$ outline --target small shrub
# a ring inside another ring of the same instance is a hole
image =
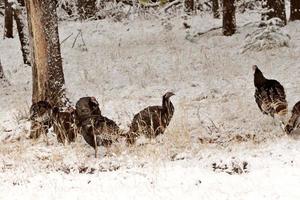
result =
[[[265,22],[256,30],[250,34],[247,35],[245,39],[245,43],[243,47],[242,53],[243,53],[249,50],[255,51],[259,51],[269,49],[283,47],[285,46],[288,47],[290,42],[290,37],[287,33],[283,32],[281,27],[282,23],[282,21],[278,18],[273,18]]]

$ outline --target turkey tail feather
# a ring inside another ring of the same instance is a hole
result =
[[[277,101],[275,102],[274,102],[272,107],[274,108],[276,114],[280,116],[284,116],[287,115],[288,111],[288,106],[286,101]]]

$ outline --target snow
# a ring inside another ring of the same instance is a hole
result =
[[[80,138],[75,144],[64,146],[58,144],[52,130],[49,135],[50,146],[46,146],[42,138],[37,141],[27,139],[30,124],[26,119],[31,100],[31,68],[23,65],[18,38],[0,40],[1,61],[6,75],[12,85],[0,89],[0,199],[171,199],[299,199],[300,173],[300,139],[286,136],[270,117],[261,114],[254,100],[252,65],[257,64],[266,76],[278,80],[285,86],[290,109],[299,99],[300,86],[299,73],[300,35],[299,22],[290,22],[285,30],[291,37],[290,46],[257,52],[255,51],[240,53],[246,35],[257,29],[253,26],[242,26],[246,23],[260,20],[257,14],[243,14],[237,16],[238,32],[231,37],[223,37],[220,29],[200,36],[193,42],[185,40],[187,33],[183,26],[183,21],[192,26],[190,33],[203,32],[211,28],[221,25],[221,20],[216,20],[206,14],[197,16],[185,17],[126,20],[122,22],[113,22],[109,19],[89,22],[60,22],[59,28],[61,41],[71,35],[62,45],[62,52],[66,85],[70,99],[74,103],[81,97],[88,95],[94,96],[98,99],[103,114],[119,123],[122,128],[127,130],[127,126],[134,114],[146,106],[160,104],[162,95],[171,89],[176,95],[172,100],[175,107],[175,115],[165,134],[155,140],[141,139],[137,145],[128,148],[122,141],[109,149],[101,148],[101,157],[95,160],[93,150]],[[76,36],[81,29],[83,37],[78,39],[72,48]],[[243,163],[247,163],[247,167],[243,169]]]

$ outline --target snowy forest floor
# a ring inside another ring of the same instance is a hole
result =
[[[116,121],[125,129],[135,113],[147,106],[161,104],[161,96],[167,91],[173,91],[176,95],[172,100],[175,107],[175,115],[165,134],[153,141],[142,139],[134,147],[128,147],[122,142],[116,144],[108,151],[103,148],[100,158],[95,159],[93,150],[80,137],[75,144],[64,146],[58,144],[52,131],[49,135],[50,145],[46,146],[42,138],[38,142],[27,139],[29,131],[28,112],[31,100],[31,68],[23,65],[18,38],[1,40],[0,56],[3,67],[11,85],[0,90],[0,199],[204,199],[250,199],[300,199],[300,140],[286,136],[270,117],[262,115],[254,100],[254,93],[252,65],[257,64],[267,77],[277,79],[285,86],[290,109],[299,100],[300,86],[300,22],[289,23],[285,29],[292,37],[290,47],[265,51],[240,53],[245,36],[256,28],[250,25],[243,25],[260,19],[255,15],[237,15],[237,22],[240,27],[238,33],[230,37],[223,37],[220,29],[198,37],[191,42],[186,39],[186,31],[183,26],[184,21],[191,25],[191,32],[201,32],[221,25],[221,20],[213,20],[211,16],[203,15],[185,19],[181,18],[141,20],[118,22],[108,20],[89,22],[61,22],[59,26],[61,42],[70,35],[61,45],[68,96],[74,103],[81,97],[89,95],[97,98],[104,115]],[[81,29],[83,37],[74,43],[76,36]]]

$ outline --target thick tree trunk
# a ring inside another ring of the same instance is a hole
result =
[[[223,35],[228,36],[230,36],[234,34],[236,30],[236,26],[235,9],[234,0],[223,0]]]
[[[21,45],[21,49],[23,57],[23,61],[25,65],[26,64],[30,65],[30,51],[29,42],[28,27],[26,15],[26,10],[24,2],[24,0],[18,0],[19,5],[16,5],[14,9],[14,18],[16,22],[19,38]]]
[[[60,48],[58,29],[58,24],[56,10],[56,0],[26,0],[27,15],[32,56],[31,62],[33,70],[33,90],[32,101],[35,103],[41,100],[48,100],[51,105],[63,105],[62,98],[64,95],[64,78]]]
[[[96,0],[78,0],[77,3],[78,12],[80,19],[88,19],[94,17],[95,17],[97,11],[96,6]]]
[[[292,21],[296,20],[300,20],[300,0],[291,0],[290,12],[291,12],[290,20]]]
[[[263,21],[268,20],[272,18],[277,18],[281,19],[285,26],[287,23],[286,13],[285,6],[285,1],[283,0],[263,0],[262,3],[262,9],[263,7],[266,11],[262,14],[262,19]]]
[[[26,0],[27,15],[29,31],[31,52],[32,52],[31,57],[33,85],[32,104],[42,100],[46,100],[53,106],[63,106],[65,102],[63,100],[65,96],[64,89],[64,78],[60,48],[58,29],[58,24],[56,10],[57,0]],[[32,130],[30,137],[34,139],[39,137],[43,131],[43,127],[35,127],[36,122],[32,121]]]
[[[184,4],[185,12],[189,13],[193,13],[195,9],[195,7],[194,0],[184,0]]]
[[[212,5],[213,17],[216,18],[220,18],[219,7],[219,1],[217,0],[212,0]]]
[[[5,9],[4,26],[4,38],[13,38],[13,13],[12,4],[7,1],[9,0],[5,0]]]

